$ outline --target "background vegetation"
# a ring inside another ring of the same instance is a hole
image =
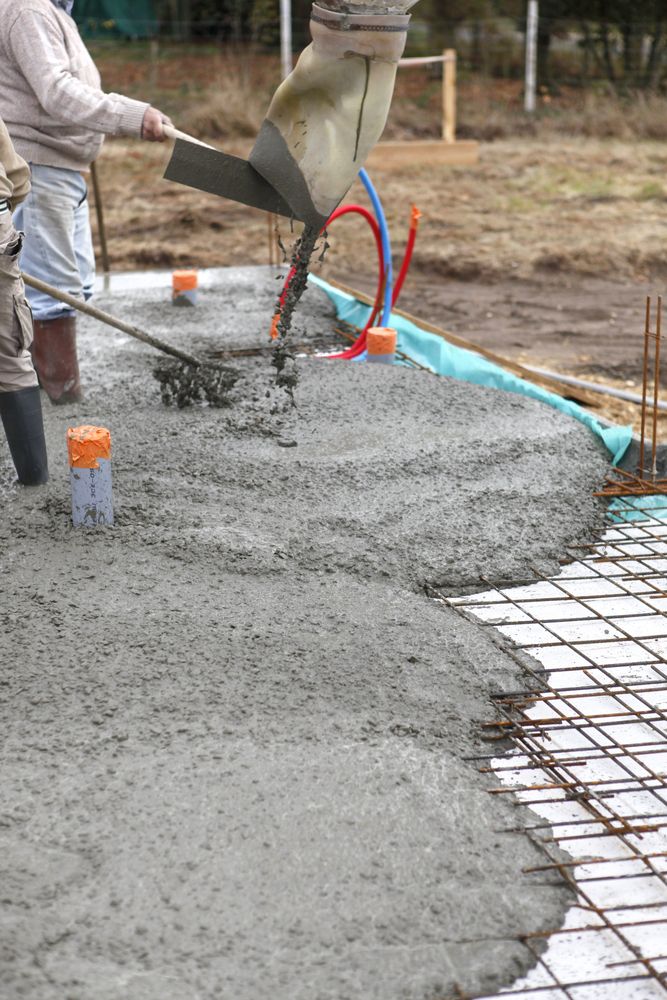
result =
[[[545,0],[541,0],[538,43],[539,76],[542,86],[555,91],[559,85],[605,81],[620,93],[638,89],[656,91],[665,87],[667,75],[667,0]],[[131,7],[126,0],[76,0],[75,13],[87,34],[133,33],[138,37],[150,34],[182,41],[203,41],[237,45],[250,44],[268,52],[278,46],[278,0],[155,0],[145,0]],[[415,9],[409,45],[413,51],[431,51],[449,44],[457,46],[468,71],[507,78],[518,77],[522,71],[526,0],[421,0]],[[310,0],[293,0],[294,47],[300,48],[307,39]]]

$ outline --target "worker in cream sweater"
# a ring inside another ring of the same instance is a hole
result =
[[[105,134],[132,136],[149,141],[164,141],[163,123],[170,121],[150,104],[100,90],[100,76],[71,16],[73,0],[0,0],[0,112],[18,153],[30,166],[33,190],[15,214],[15,225],[27,235],[21,263],[24,271],[80,298],[91,297],[94,280],[94,261],[84,174],[99,154]],[[82,398],[76,347],[75,314],[67,306],[47,295],[28,288],[28,297],[34,316],[33,357],[40,383],[54,403],[74,403]]]
[[[16,154],[4,123],[0,120],[0,415],[20,484],[37,485],[48,481],[48,471],[39,388],[30,353],[33,332],[32,321],[19,268],[19,258],[24,236],[16,230],[12,217],[12,210],[27,197],[30,189],[30,177],[28,165]]]

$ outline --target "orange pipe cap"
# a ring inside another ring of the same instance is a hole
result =
[[[106,428],[89,425],[83,425],[75,428],[69,428],[67,432],[67,442],[69,465],[74,468],[95,469],[99,468],[99,459],[111,459],[111,433]]]
[[[366,347],[369,355],[385,355],[392,354],[396,351],[397,335],[396,331],[392,328],[376,327],[372,327],[368,330]]]
[[[178,292],[196,290],[198,283],[198,274],[196,270],[177,270],[172,273],[172,288],[174,292]]]

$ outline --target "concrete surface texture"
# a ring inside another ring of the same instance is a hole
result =
[[[79,326],[87,402],[64,410],[44,404],[53,480],[41,491],[13,489],[5,443],[0,441],[0,661],[2,665],[3,802],[0,820],[1,913],[0,996],[3,1000],[427,1000],[506,985],[531,963],[517,936],[558,925],[569,898],[556,878],[522,872],[543,858],[523,834],[503,832],[526,818],[509,796],[489,796],[489,783],[466,758],[489,751],[478,722],[494,717],[488,694],[524,684],[514,660],[483,631],[423,594],[426,581],[456,592],[479,587],[479,575],[514,582],[553,568],[566,542],[584,535],[600,511],[589,495],[608,464],[598,444],[578,423],[531,401],[399,368],[304,359],[295,411],[270,386],[272,371],[266,358],[242,358],[229,409],[162,407],[148,349],[88,320]],[[265,268],[219,273],[194,310],[173,310],[166,289],[98,296],[98,304],[195,352],[263,343],[278,284]],[[117,526],[98,532],[70,528],[66,426],[90,421],[111,428]],[[334,316],[324,295],[310,288],[296,320],[295,338],[327,338]]]

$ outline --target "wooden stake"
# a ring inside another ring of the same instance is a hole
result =
[[[103,272],[107,276],[110,272],[110,268],[102,203],[101,193],[97,171],[96,162],[92,162],[90,166],[91,175],[95,204]]]
[[[443,86],[442,101],[443,105],[442,134],[443,140],[447,143],[454,143],[456,138],[456,89],[457,55],[455,49],[446,49],[443,54],[444,58],[443,67]]]

